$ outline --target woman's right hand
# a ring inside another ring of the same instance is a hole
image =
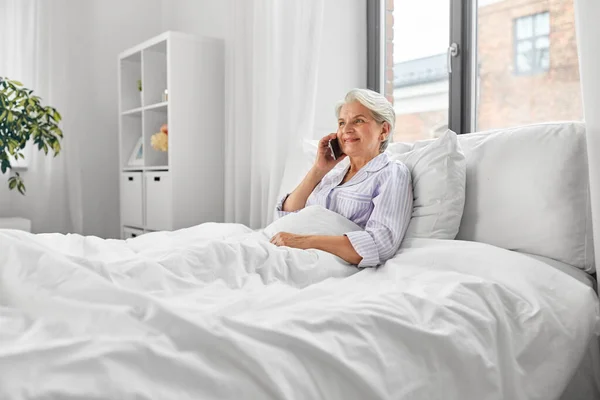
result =
[[[318,170],[323,175],[328,173],[332,169],[347,156],[344,154],[336,160],[332,157],[331,151],[329,147],[329,140],[337,140],[337,133],[332,133],[325,136],[319,141],[317,150],[317,154],[316,159],[314,164],[314,168]]]

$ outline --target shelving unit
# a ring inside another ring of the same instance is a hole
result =
[[[151,231],[180,229],[206,222],[223,222],[224,173],[223,158],[224,144],[223,77],[224,65],[222,40],[205,38],[169,31],[119,54],[119,155],[121,175],[121,220],[123,239]],[[168,124],[168,152],[158,151],[151,147],[151,136],[159,132],[163,124]],[[141,159],[133,165],[129,162],[132,154],[141,139]],[[142,92],[137,88],[141,80]]]

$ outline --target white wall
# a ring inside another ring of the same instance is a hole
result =
[[[72,0],[75,11],[70,16],[70,22],[77,24],[73,28],[69,44],[72,50],[67,64],[72,72],[70,82],[71,101],[64,113],[65,120],[70,119],[69,125],[64,127],[64,134],[76,136],[77,140],[69,151],[77,151],[79,155],[81,187],[81,202],[83,209],[83,234],[119,238],[119,194],[117,68],[118,53],[161,32],[161,0],[96,0],[84,2]]]
[[[162,0],[162,31],[171,30],[204,36],[209,36],[223,38],[227,35],[227,17],[232,5],[232,0]]]
[[[366,0],[325,0],[323,35],[319,58],[318,83],[315,122],[315,131],[313,137],[316,139],[335,131],[337,126],[334,110],[338,101],[342,100],[347,91],[353,88],[366,88],[367,83],[366,38],[367,33]]]

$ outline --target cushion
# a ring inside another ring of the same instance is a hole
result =
[[[414,197],[412,217],[405,238],[416,238],[454,239],[458,232],[462,216],[465,199],[466,161],[454,132],[448,130],[437,139],[415,147],[404,143],[393,143],[388,146],[389,159],[403,162],[411,171]]]
[[[464,211],[457,239],[482,242],[508,249],[537,255],[557,260],[591,272],[595,271],[594,263],[585,132],[583,122],[542,124],[463,135],[459,140],[467,159],[466,196]]]
[[[287,232],[302,235],[335,235],[339,236],[349,232],[362,230],[361,227],[339,214],[317,205],[307,207],[295,213],[288,214],[276,220],[267,226],[263,232],[270,238],[279,232]]]

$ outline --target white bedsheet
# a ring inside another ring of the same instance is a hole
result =
[[[359,271],[323,254],[273,247],[262,234],[234,224],[207,224],[178,232],[149,234],[125,242],[72,235],[36,235],[15,231],[0,231],[0,399],[68,398],[103,399],[474,399],[558,399],[581,359],[590,339],[599,332],[598,301],[592,289],[572,278],[524,255],[477,243],[419,239],[405,241],[399,254],[383,267]]]

